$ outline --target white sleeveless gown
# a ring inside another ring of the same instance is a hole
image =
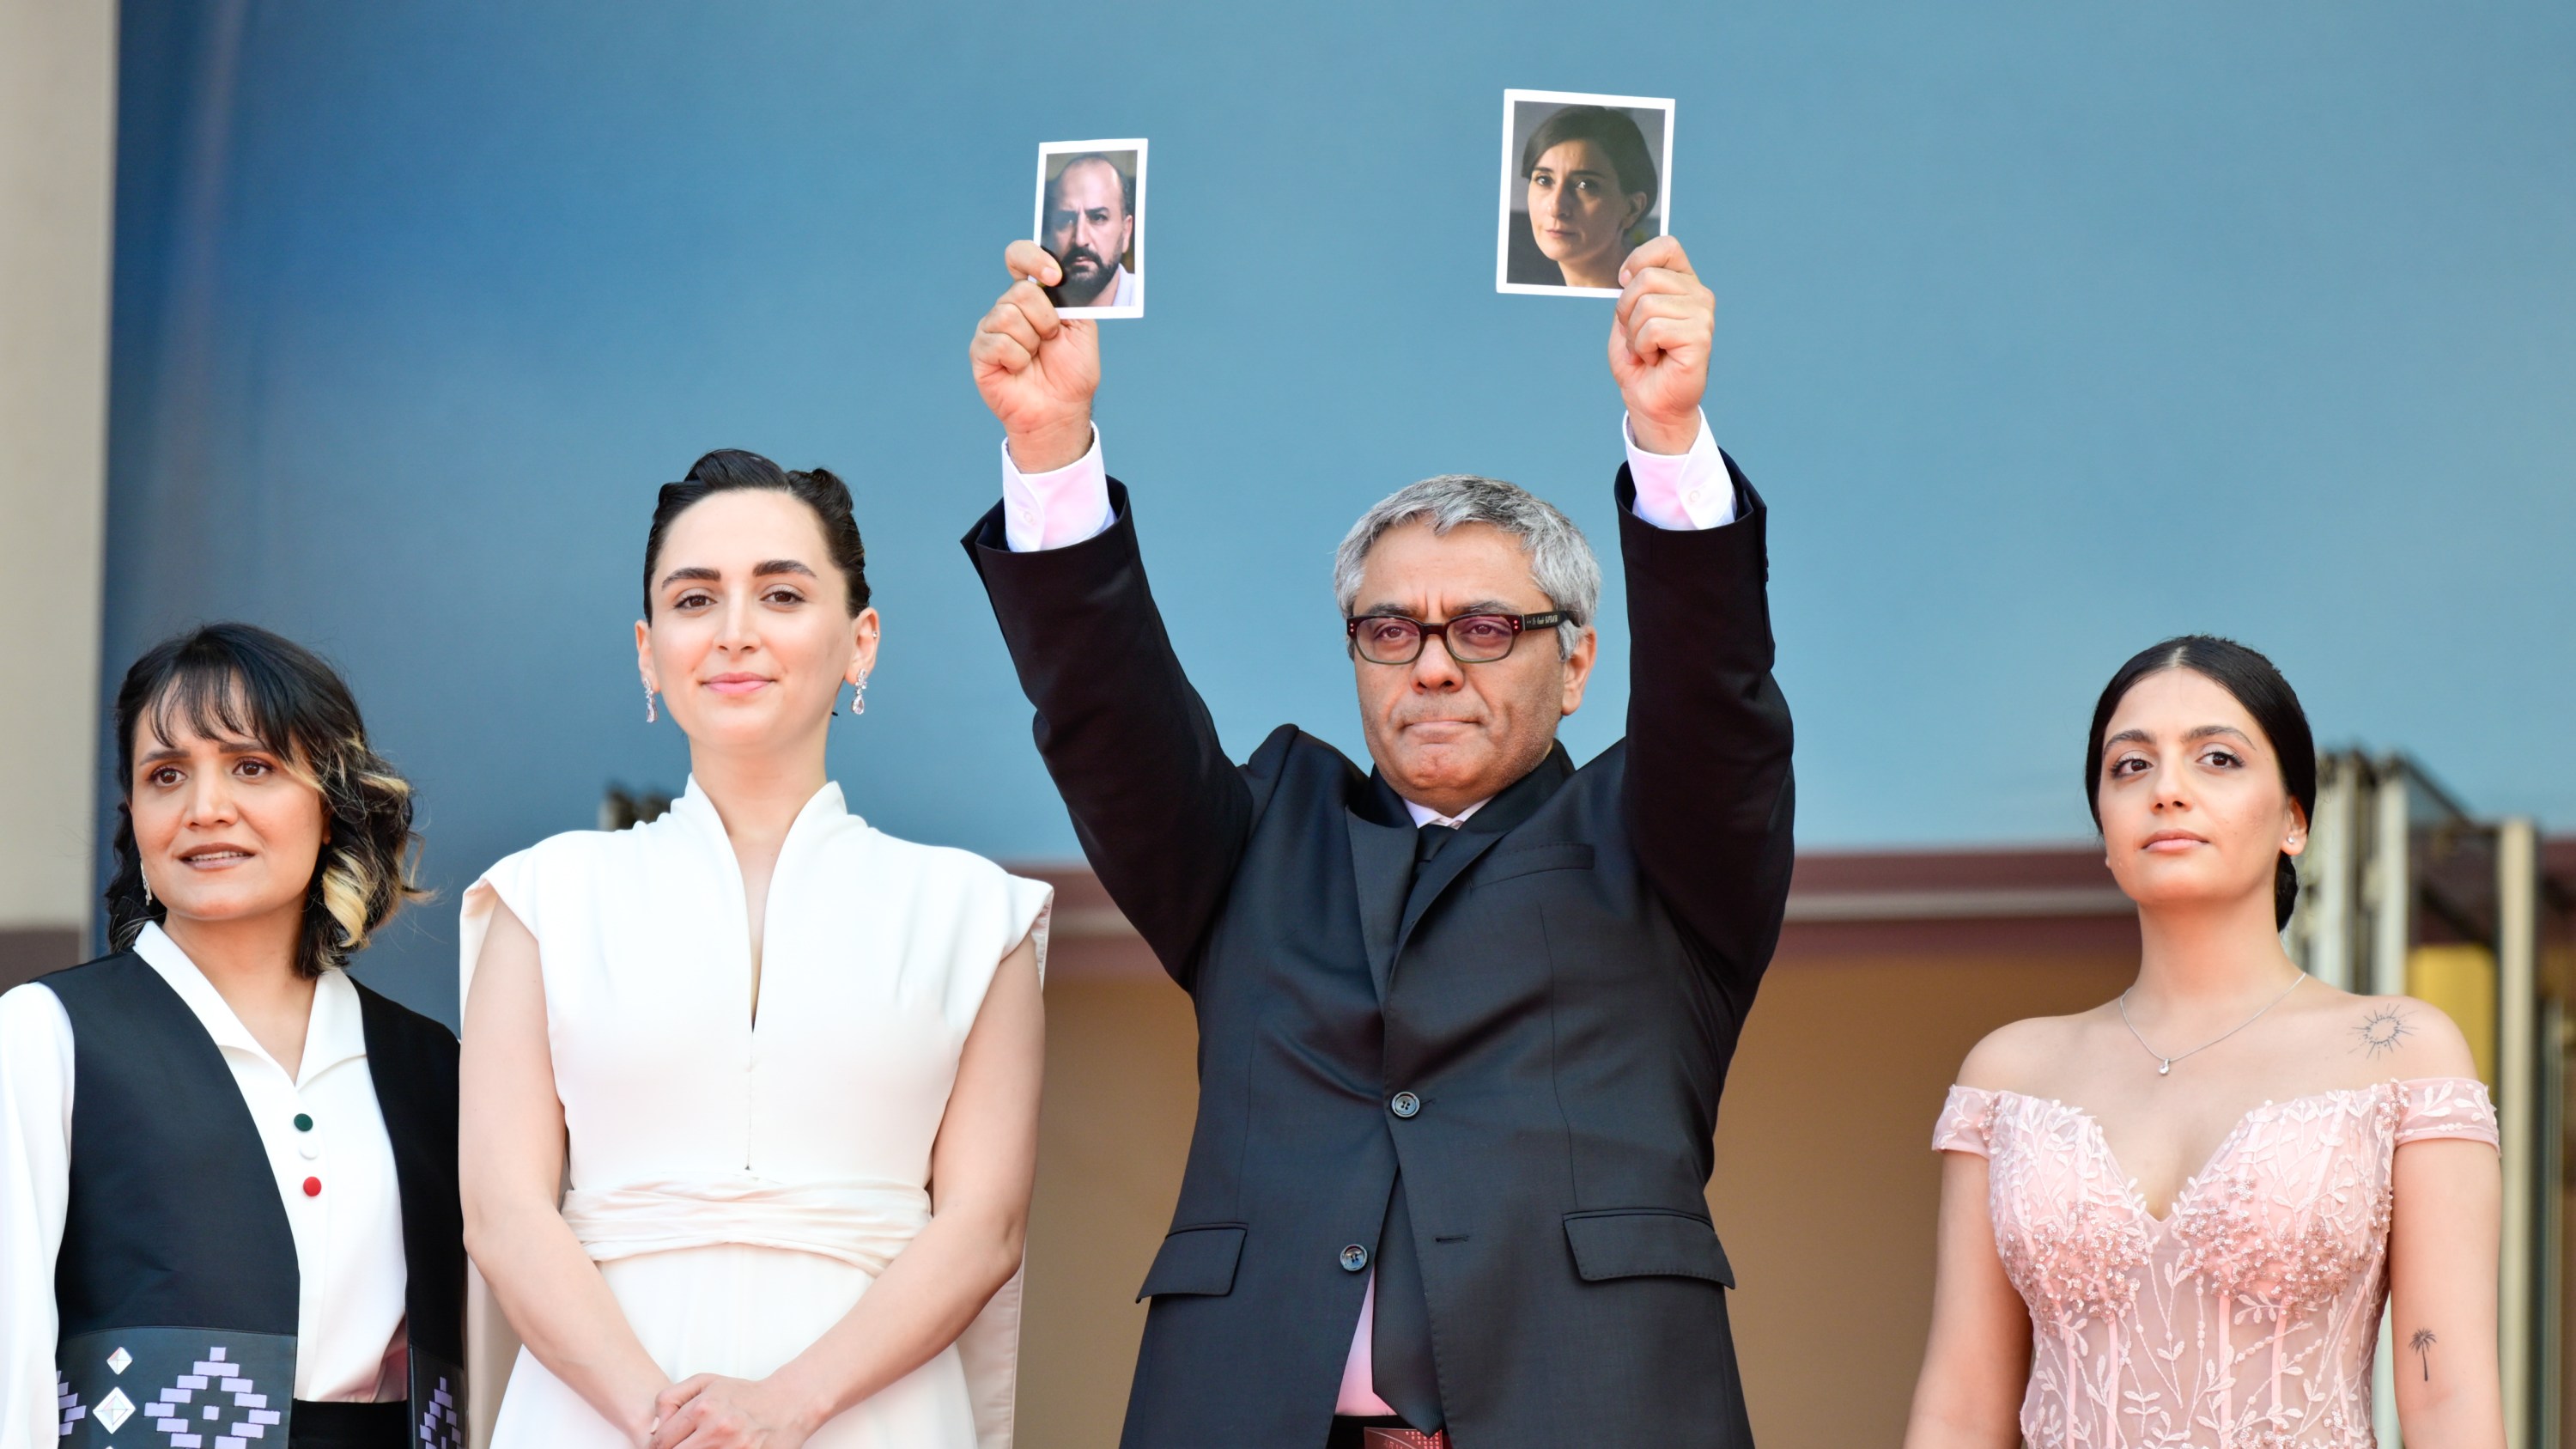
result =
[[[693,781],[665,817],[624,831],[562,834],[496,863],[464,896],[462,954],[467,987],[498,900],[538,939],[556,1084],[567,1118],[571,1189],[562,1207],[649,1353],[674,1380],[703,1372],[757,1379],[790,1360],[841,1318],[929,1218],[929,1160],[967,1036],[1001,958],[1035,930],[1042,969],[1051,891],[966,852],[897,841],[847,811],[838,785],[828,783],[800,812],[782,848],[768,893],[757,1018],[750,1009],[749,934],[739,869],[715,808]],[[824,1425],[809,1449],[1007,1449],[1012,1436],[1020,1292],[1015,1276],[955,1347]],[[625,1449],[626,1439],[523,1348],[511,1373],[493,1435],[495,1449]]]

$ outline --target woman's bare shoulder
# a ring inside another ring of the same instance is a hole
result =
[[[2010,1091],[2031,1095],[2047,1095],[2051,1070],[2083,1047],[2098,1029],[2107,1008],[2098,1007],[2073,1015],[2024,1018],[1996,1029],[1980,1040],[1963,1061],[1956,1078],[1959,1085],[1990,1091]]]
[[[2462,1030],[2442,1008],[2411,996],[2349,996],[2342,1005],[2340,1024],[2345,1050],[2363,1060],[2372,1078],[2400,1080],[2439,1077],[2476,1077],[2478,1069],[2474,1054]]]
[[[2421,999],[2402,995],[2375,996],[2350,992],[2321,980],[2310,980],[2294,1000],[2284,1004],[2283,1013],[2296,1026],[2295,1051],[2326,1075],[2321,1087],[2355,1089],[2392,1080],[2477,1076],[2477,1063],[2462,1031],[2443,1009]]]

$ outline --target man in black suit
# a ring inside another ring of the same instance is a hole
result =
[[[1598,565],[1570,521],[1513,485],[1459,475],[1413,484],[1371,510],[1344,541],[1335,572],[1373,773],[1289,725],[1234,765],[1174,654],[1146,582],[1128,494],[1105,474],[1089,407],[1100,376],[1094,324],[1058,318],[1042,292],[1059,270],[1033,243],[1009,249],[1015,282],[980,323],[971,351],[980,390],[1006,430],[1004,500],[966,538],[1037,716],[1036,739],[1099,878],[1194,1003],[1201,1036],[1199,1115],[1174,1224],[1140,1291],[1152,1301],[1125,1427],[1129,1449],[1322,1449],[1329,1445],[1455,1445],[1462,1449],[1750,1445],[1724,1295],[1734,1280],[1705,1208],[1716,1113],[1727,1067],[1778,933],[1793,857],[1790,716],[1771,675],[1763,504],[1711,441],[1701,411],[1715,310],[1678,243],[1663,237],[1627,261],[1608,352],[1627,410],[1629,463],[1615,479],[1635,657],[1627,739],[1577,769],[1554,734],[1580,704],[1594,661]],[[1294,639],[1293,616],[1257,625]]]

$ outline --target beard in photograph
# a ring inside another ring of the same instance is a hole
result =
[[[1064,269],[1063,281],[1047,293],[1057,306],[1109,305],[1120,262],[1133,241],[1133,182],[1109,158],[1096,154],[1077,157],[1068,162],[1049,187],[1042,244]]]

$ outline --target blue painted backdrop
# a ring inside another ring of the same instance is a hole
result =
[[[603,784],[677,785],[683,742],[643,720],[628,638],[651,491],[709,446],[742,445],[854,478],[890,641],[866,718],[839,724],[832,764],[861,811],[892,831],[1027,860],[1074,852],[958,535],[995,494],[996,433],[969,384],[962,347],[1031,211],[1032,147],[1045,138],[1151,136],[1152,316],[1109,326],[1102,419],[1183,652],[1238,751],[1285,718],[1357,748],[1325,561],[1346,520],[1384,491],[1432,471],[1478,469],[1537,487],[1606,539],[1618,409],[1601,361],[1606,303],[1497,297],[1490,289],[1501,89],[1539,87],[1678,97],[1675,225],[1723,300],[1710,415],[1771,502],[1780,668],[1800,721],[1805,844],[2062,840],[2085,832],[2076,768],[2089,697],[2120,657],[2170,630],[2221,629],[2274,652],[2329,738],[2415,749],[2477,806],[2576,823],[2576,774],[2561,743],[2575,708],[2576,8],[2554,3],[1837,4],[1651,0],[1568,15],[1564,6],[655,4],[211,2],[124,11],[106,664],[191,618],[244,616],[314,643],[348,669],[386,749],[422,786],[438,904],[391,934],[372,972],[412,1002],[452,1012],[454,894],[491,858],[592,817]],[[1616,737],[1626,659],[1613,598],[1605,686],[1569,731],[1580,756]]]

